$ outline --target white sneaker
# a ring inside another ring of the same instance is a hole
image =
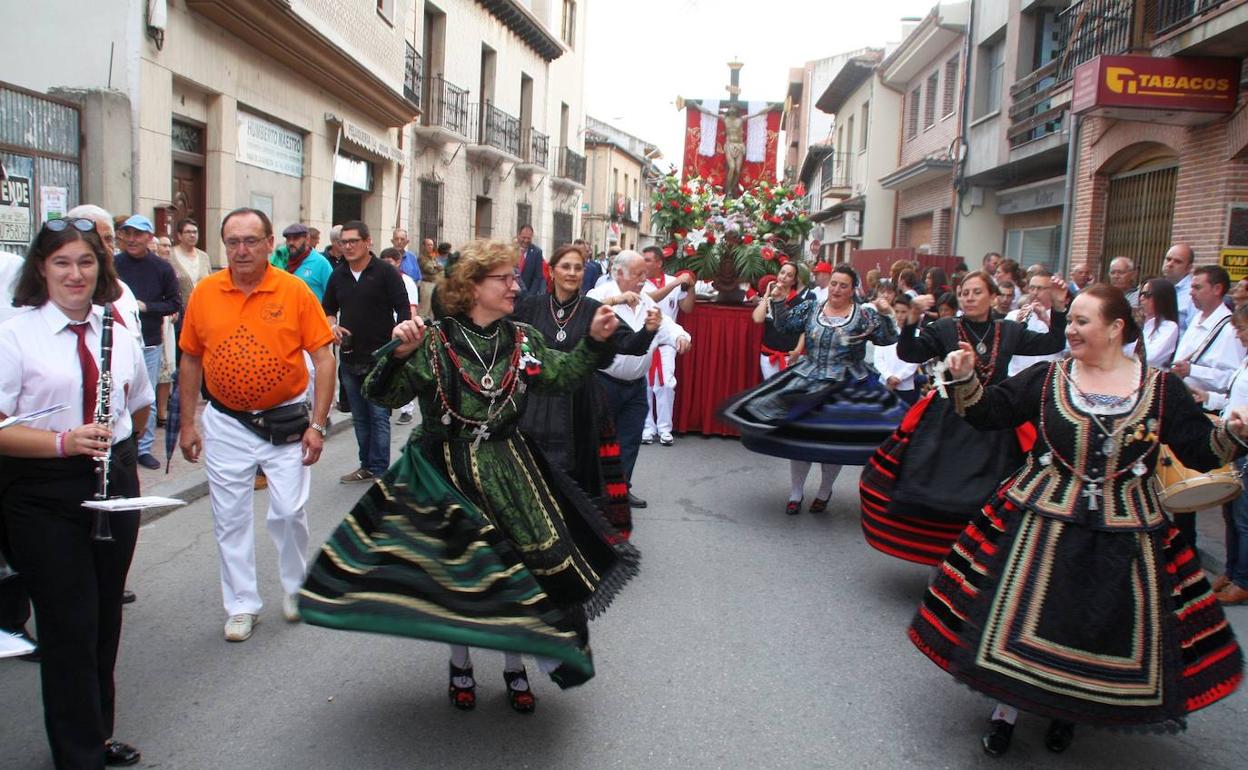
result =
[[[259,622],[258,615],[245,613],[230,616],[224,628],[225,639],[230,642],[240,642],[245,641],[251,637],[254,627]]]
[[[653,433],[647,431],[642,433],[641,443],[645,445],[653,444],[655,437]]]
[[[663,432],[659,434],[659,441],[662,446],[672,446],[674,442],[673,434],[669,432]]]
[[[298,593],[284,596],[282,605],[283,613],[285,620],[292,623],[296,623],[300,621],[301,617],[298,604]]]

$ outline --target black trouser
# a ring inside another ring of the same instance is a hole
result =
[[[103,768],[104,742],[112,736],[114,720],[114,670],[122,624],[122,594],[138,534],[139,516],[133,512],[111,514],[112,543],[92,540],[93,512],[80,506],[82,501],[91,497],[95,486],[92,460],[80,456],[63,460],[4,460],[5,486],[0,508],[15,567],[22,575],[33,601],[42,658],[41,673],[45,726],[57,768]],[[115,445],[109,490],[116,496],[137,496],[136,443],[131,439]]]
[[[600,372],[597,377],[603,386],[616,424],[617,436],[620,447],[621,466],[625,479],[631,487],[631,481],[649,408],[647,400],[648,393],[645,377],[629,382],[605,375]]]
[[[30,607],[30,599],[21,575],[15,572],[10,572],[8,577],[4,577],[5,569],[0,565],[0,632],[8,632],[15,633],[25,631],[31,614]],[[7,545],[4,527],[0,525],[0,558],[11,568],[13,563],[11,552]]]

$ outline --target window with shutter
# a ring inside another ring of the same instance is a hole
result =
[[[959,59],[955,57],[945,63],[944,72],[944,82],[942,115],[947,116],[952,114],[956,109],[959,84]]]
[[[939,71],[935,71],[928,77],[926,85],[926,96],[924,116],[924,127],[929,128],[935,125],[938,88]]]
[[[910,93],[907,120],[907,138],[912,138],[917,135],[918,129],[921,89],[917,88]]]

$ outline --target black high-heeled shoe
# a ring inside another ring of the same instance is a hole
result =
[[[1055,753],[1061,753],[1068,749],[1073,741],[1075,725],[1067,721],[1054,719],[1050,723],[1045,738],[1045,745],[1048,750]]]
[[[981,738],[981,742],[984,752],[991,756],[1000,756],[1006,753],[1010,747],[1014,725],[1003,720],[992,720],[989,729]]]
[[[449,663],[449,676],[448,695],[453,706],[460,710],[469,711],[474,709],[476,704],[475,691],[475,680],[473,676],[473,670],[471,666],[464,668],[456,667],[453,663]],[[467,686],[460,686],[456,684],[456,678],[465,678],[472,683]]]
[[[786,504],[785,513],[788,515],[798,515],[801,511],[802,500],[800,499],[796,501],[789,500]]]
[[[522,668],[520,671],[503,671],[512,709],[520,713],[532,713],[536,706],[536,698],[529,683],[526,670]]]
[[[813,500],[808,509],[810,513],[825,513],[830,499],[830,495],[829,498],[824,498],[822,499],[817,497]]]

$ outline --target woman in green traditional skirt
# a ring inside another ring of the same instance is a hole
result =
[[[383,354],[364,382],[364,395],[379,404],[397,407],[417,397],[423,419],[398,460],[368,491],[324,545],[301,592],[301,613],[306,622],[329,627],[402,635],[451,643],[449,695],[454,706],[466,710],[475,707],[475,682],[468,646],[486,647],[506,651],[504,675],[513,709],[529,713],[536,705],[520,653],[536,655],[540,668],[564,689],[593,677],[587,625],[636,572],[640,554],[615,534],[587,496],[516,429],[529,389],[559,393],[576,389],[615,354],[609,339],[619,320],[609,308],[599,308],[586,338],[566,354],[549,348],[533,327],[508,320],[518,291],[515,247],[502,242],[474,241],[465,246],[455,270],[439,282],[438,293],[447,315],[426,327],[418,318],[395,327],[393,349]]]

